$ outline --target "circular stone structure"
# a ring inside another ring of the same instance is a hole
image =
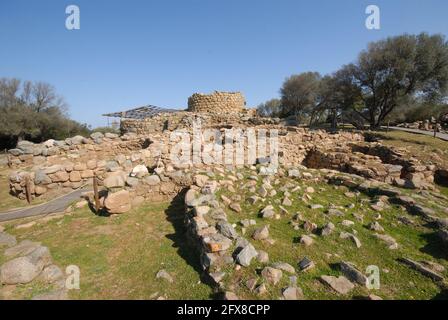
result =
[[[196,93],[189,97],[188,102],[188,111],[195,112],[204,112],[208,113],[212,112],[216,113],[237,112],[242,112],[245,108],[245,98],[241,92],[220,92],[216,91],[211,94],[206,94]]]

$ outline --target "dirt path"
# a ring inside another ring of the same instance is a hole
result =
[[[45,203],[27,208],[23,208],[11,210],[4,212],[0,212],[0,222],[23,218],[53,213],[62,212],[74,201],[79,200],[82,193],[90,190],[90,188],[84,188],[78,189],[70,193]]]

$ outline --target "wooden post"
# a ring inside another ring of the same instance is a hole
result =
[[[26,199],[29,205],[31,202],[31,188],[29,176],[26,176],[25,181],[25,185]]]
[[[436,138],[437,134],[437,121],[434,125],[434,138]]]
[[[10,169],[12,167],[12,163],[11,160],[10,155],[7,150],[6,148],[5,151],[7,159],[7,164]]]
[[[99,196],[98,189],[98,182],[97,177],[95,172],[93,179],[94,198],[95,203],[95,207],[96,213],[98,213],[100,208]]]
[[[388,120],[387,124],[387,128],[386,132],[389,132],[390,122],[390,120]]]

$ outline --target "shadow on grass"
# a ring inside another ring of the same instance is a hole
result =
[[[437,232],[433,232],[435,233],[431,233],[422,235],[422,238],[426,240],[428,242],[427,243],[424,247],[420,249],[421,251],[434,257],[435,258],[448,260],[448,255],[445,249],[445,246],[441,239],[438,237]]]
[[[165,211],[167,219],[174,227],[174,233],[165,236],[173,242],[173,247],[177,248],[178,254],[200,275],[201,282],[209,286],[213,289],[217,288],[210,277],[202,268],[200,263],[199,254],[196,248],[191,243],[187,237],[186,228],[184,221],[185,214],[184,203],[184,198],[187,188],[185,188],[175,196],[168,207]],[[220,294],[216,292],[211,294],[210,298],[215,299],[220,298]]]

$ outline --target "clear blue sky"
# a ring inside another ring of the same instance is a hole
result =
[[[426,32],[448,34],[448,0],[339,0],[165,0],[129,1],[113,0],[41,0],[37,1],[0,0],[0,77],[17,77],[23,80],[37,80],[51,83],[70,105],[70,115],[76,120],[96,126],[107,124],[101,114],[147,104],[178,108],[186,107],[188,96],[195,92],[209,92],[214,90],[241,91],[245,94],[248,106],[254,106],[270,98],[278,97],[281,84],[288,75],[306,71],[333,72],[346,63],[352,62],[367,43],[393,34]],[[365,28],[365,7],[370,4],[377,4],[381,10],[381,31],[370,31]],[[65,7],[70,4],[79,5],[81,13],[81,30],[68,31],[65,27]]]

